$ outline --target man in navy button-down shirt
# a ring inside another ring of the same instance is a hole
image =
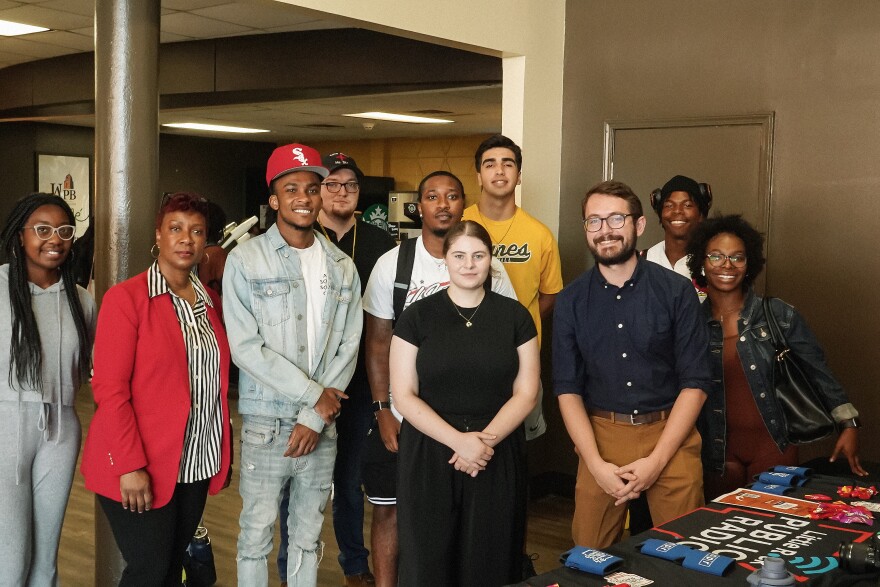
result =
[[[646,492],[653,519],[659,525],[702,505],[701,441],[694,424],[710,385],[710,369],[707,358],[708,336],[691,283],[685,278],[636,256],[636,243],[646,224],[639,199],[627,185],[614,181],[600,183],[588,191],[582,205],[587,244],[597,264],[565,288],[557,299],[553,331],[553,377],[563,419],[580,457],[573,534],[576,544],[601,549],[619,540],[623,530],[627,502]]]

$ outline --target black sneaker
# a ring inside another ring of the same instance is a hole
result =
[[[531,554],[523,554],[521,562],[522,574],[522,580],[526,580],[533,577],[538,576],[533,562],[540,557],[536,552]]]

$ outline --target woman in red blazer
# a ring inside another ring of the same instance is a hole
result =
[[[218,296],[201,285],[193,271],[203,256],[207,229],[207,201],[195,194],[177,193],[164,200],[156,218],[155,262],[147,271],[111,288],[104,296],[99,313],[94,352],[93,394],[97,406],[85,444],[82,467],[86,487],[96,493],[127,565],[119,585],[180,585],[184,552],[200,520],[208,493],[214,494],[226,485],[230,469],[230,419],[227,400],[229,353]]]

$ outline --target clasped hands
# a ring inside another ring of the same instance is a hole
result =
[[[603,461],[595,467],[590,467],[590,471],[598,484],[608,495],[616,499],[615,506],[621,505],[627,502],[638,498],[642,492],[650,488],[656,481],[665,466],[658,457],[650,455],[620,467],[614,464]]]
[[[494,454],[494,446],[497,436],[481,431],[460,433],[456,444],[452,447],[455,452],[448,461],[455,469],[475,478],[479,472],[484,470]]]
[[[308,454],[314,451],[320,438],[317,432],[301,424],[297,423],[294,427],[288,440],[288,446],[284,454],[285,457],[297,458]],[[341,400],[349,398],[344,392],[338,389],[327,387],[322,392],[314,406],[314,410],[328,426],[333,423],[341,410]]]

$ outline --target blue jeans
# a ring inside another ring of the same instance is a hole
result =
[[[288,556],[290,563],[286,579],[290,587],[314,587],[317,583],[317,567],[323,552],[320,536],[324,513],[329,495],[336,452],[336,426],[332,425],[325,428],[314,451],[302,458],[283,457],[295,420],[243,415],[241,463],[240,492],[243,502],[238,543],[238,586],[243,587],[264,587],[268,585],[267,558],[272,549],[272,536],[283,486],[290,481],[291,506],[286,522],[289,536]]]
[[[354,379],[346,391],[352,396],[349,400],[343,400],[343,408],[336,422],[338,435],[336,459],[333,476],[333,521],[335,535],[340,552],[338,559],[344,575],[349,576],[369,572],[368,556],[369,552],[364,543],[363,525],[364,521],[364,496],[362,488],[362,455],[372,418],[370,389],[365,380],[361,386]],[[281,541],[277,560],[279,577],[284,578],[287,572],[287,544],[288,540],[286,528],[281,525]],[[279,514],[283,520],[288,514],[289,492],[285,489],[282,496]]]

